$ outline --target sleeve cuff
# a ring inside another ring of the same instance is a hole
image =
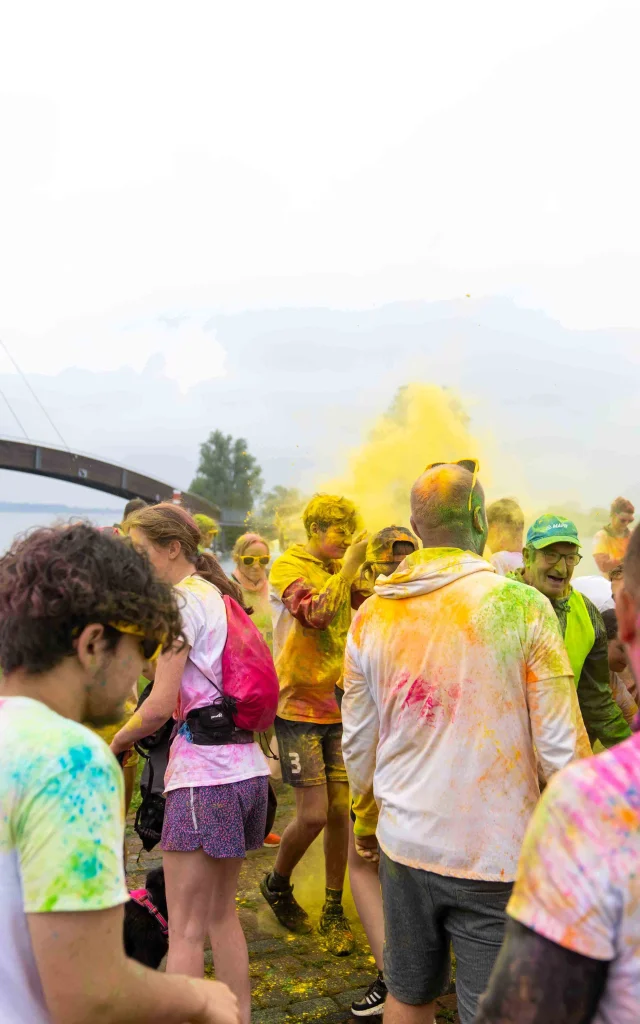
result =
[[[73,894],[69,894],[56,900],[54,905],[43,905],[42,901],[24,901],[23,906],[25,914],[69,912],[100,911],[112,909],[128,902],[130,898],[128,890],[124,886],[120,891],[101,895],[89,901],[80,899]]]
[[[607,962],[614,959],[615,952],[610,943],[592,931],[584,931],[574,926],[562,923],[555,919],[540,905],[530,900],[526,901],[519,897],[515,889],[507,908],[507,914],[512,918],[541,936],[564,948],[593,959]],[[588,929],[588,917],[586,923]]]

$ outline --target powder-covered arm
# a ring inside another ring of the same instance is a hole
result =
[[[186,662],[189,656],[190,646],[184,645],[174,650],[163,653],[158,660],[154,684],[150,695],[112,740],[111,749],[116,756],[143,738],[150,735],[165,724],[172,715],[175,709]]]
[[[342,702],[343,740],[343,754],[352,795],[355,799],[354,808],[358,825],[358,811],[363,812],[367,806],[367,801],[359,801],[357,797],[367,797],[372,793],[379,731],[379,717],[377,707],[360,663],[359,653],[351,631],[347,640],[344,667],[344,696]],[[363,821],[359,834],[367,834],[367,824]]]
[[[351,603],[351,583],[340,572],[330,576],[323,588],[318,590],[300,578],[288,585],[282,595],[282,601],[289,612],[305,627],[318,630],[326,629],[343,606]]]
[[[590,958],[563,947],[514,920],[508,920],[504,941],[492,973],[487,991],[481,998],[475,1024],[586,1024],[592,1021],[606,983],[608,962]]]

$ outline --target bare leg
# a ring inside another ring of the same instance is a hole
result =
[[[204,973],[204,943],[206,935],[210,935],[216,979],[225,982],[237,996],[240,1006],[242,1024],[250,1024],[250,990],[247,945],[237,917],[235,901],[238,878],[242,862],[242,858],[212,859],[200,849],[189,853],[165,852],[163,858],[169,916],[169,951],[166,972],[202,977]]]
[[[356,850],[352,827],[349,836],[348,864],[351,889],[356,909],[370,945],[378,970],[383,971],[384,922],[382,898],[378,873],[378,864],[365,860],[359,856]]]
[[[349,816],[349,788],[347,782],[327,782],[328,808],[326,825],[324,837],[324,846],[326,869],[326,884],[328,888],[338,890],[343,888],[346,869],[350,827]]]
[[[235,901],[240,870],[243,862],[241,858],[215,859],[215,873],[209,908],[209,933],[217,981],[225,982],[236,996],[239,1003],[241,1024],[250,1024],[251,1012],[251,1000],[248,953],[246,940],[239,921]]]
[[[273,870],[288,878],[309,847],[321,832],[327,822],[328,797],[326,784],[310,787],[295,787],[295,792],[297,812],[296,817],[284,830]]]
[[[209,921],[209,895],[214,884],[213,866],[215,862],[200,849],[193,852],[164,852],[163,859],[169,920],[169,949],[167,965],[167,973],[182,973],[201,978],[204,974],[204,944]]]
[[[435,1016],[435,1003],[425,1004],[421,1006],[413,1006],[399,1002],[389,993],[385,1004],[384,1013],[384,1018],[385,1024],[434,1024]]]

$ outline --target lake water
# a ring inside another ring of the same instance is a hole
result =
[[[34,526],[41,526],[83,519],[99,526],[112,525],[118,521],[119,514],[117,510],[107,510],[103,512],[90,512],[86,513],[76,510],[72,513],[59,514],[48,512],[37,512],[33,511],[25,512],[0,512],[0,551],[3,552],[8,549],[16,536],[24,533]]]

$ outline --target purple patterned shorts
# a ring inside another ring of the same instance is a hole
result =
[[[163,852],[191,852],[201,848],[212,858],[243,858],[247,850],[255,850],[262,847],[265,837],[268,791],[268,776],[262,776],[228,784],[175,789],[167,793],[161,845]]]

